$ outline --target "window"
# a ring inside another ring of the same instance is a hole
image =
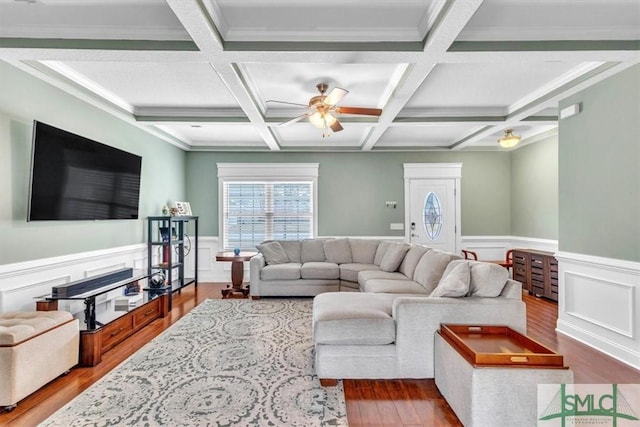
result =
[[[254,249],[261,241],[273,239],[295,240],[313,237],[316,233],[316,196],[317,164],[218,164],[218,173],[220,184],[220,229],[222,245],[225,250],[237,248],[244,249]]]
[[[426,232],[430,240],[433,241],[438,238],[442,229],[442,212],[440,200],[435,193],[429,192],[425,199],[423,215],[423,224]]]

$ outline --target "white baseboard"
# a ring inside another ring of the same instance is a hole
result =
[[[559,269],[559,316],[557,328],[559,332],[578,340],[640,370],[640,263],[559,251],[556,255]]]

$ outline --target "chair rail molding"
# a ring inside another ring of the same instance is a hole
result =
[[[557,327],[558,332],[569,336],[640,370],[640,262],[635,262],[560,251],[556,255],[559,272],[559,313]]]

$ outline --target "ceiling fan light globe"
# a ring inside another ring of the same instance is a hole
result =
[[[309,120],[314,127],[321,129],[325,128],[325,122],[323,117],[321,113],[317,111],[315,112],[309,116]]]
[[[331,126],[337,121],[336,117],[335,117],[329,113],[326,113],[324,117],[326,125],[326,126],[330,127]]]

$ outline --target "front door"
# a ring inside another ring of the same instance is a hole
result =
[[[456,243],[456,179],[410,179],[409,184],[409,225],[410,243],[424,245],[428,247],[454,253],[457,252]]]

